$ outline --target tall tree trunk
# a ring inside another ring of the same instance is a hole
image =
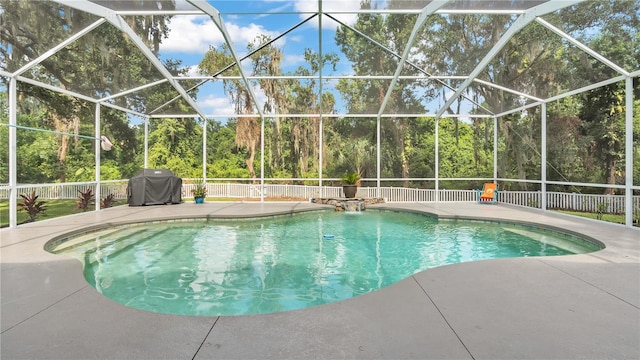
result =
[[[606,184],[611,185],[616,185],[616,175],[617,159],[615,155],[608,155],[606,158]],[[613,195],[615,191],[615,188],[605,188],[604,195]]]
[[[245,162],[250,172],[250,175],[253,180],[253,183],[256,184],[257,182],[257,177],[254,169],[255,149],[256,148],[252,148],[251,150],[250,148],[250,153],[249,157],[245,159]]]
[[[59,169],[59,178],[61,183],[66,182],[66,160],[68,149],[68,136],[64,135],[59,135],[59,149],[58,153]]]
[[[291,164],[292,177],[297,179],[298,175],[298,164],[299,160],[298,151],[298,147],[295,140],[296,136],[294,135],[291,140],[290,142]],[[295,133],[295,129],[296,125],[293,125],[292,132],[293,133]],[[294,179],[293,184],[297,183],[296,179],[295,181]]]
[[[70,135],[61,134],[57,135],[59,171],[59,179],[62,183],[66,182],[66,160],[70,143]],[[54,128],[56,132],[68,133],[73,126],[74,133],[78,133],[79,120],[75,117],[71,123],[67,119],[63,118],[56,114],[51,114],[54,124]]]
[[[401,167],[403,182],[403,186],[408,189],[409,186],[409,165],[407,157],[407,145],[406,147],[407,142],[405,138],[407,136],[405,126],[399,126],[401,133],[399,136],[399,144],[402,150],[401,157]]]

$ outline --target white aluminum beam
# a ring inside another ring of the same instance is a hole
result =
[[[493,123],[494,131],[493,135],[494,139],[493,154],[493,181],[497,183],[498,173],[498,118],[497,116],[493,118]]]
[[[409,37],[406,45],[398,63],[397,67],[390,84],[384,97],[377,115],[382,114],[393,92],[398,79],[403,69],[419,31],[421,30],[429,16],[433,14],[437,10],[449,2],[449,0],[435,0],[431,2],[421,11]]]
[[[101,181],[100,164],[101,166],[101,140],[96,140],[94,141],[95,161],[95,179],[96,183],[95,194],[95,211],[100,210],[101,191],[100,187]],[[96,139],[100,139],[101,137],[100,124],[101,112],[100,104],[95,104],[95,110],[94,125],[95,127],[94,132]]]
[[[627,78],[624,76],[619,76],[610,79],[586,86],[581,88],[566,92],[562,94],[545,99],[545,102],[549,102],[561,99],[566,97],[571,96],[585,92],[591,90],[617,82],[623,81]]]
[[[318,38],[319,60],[320,65],[318,74],[319,82],[318,80],[319,89],[318,93],[319,105],[319,110],[320,114],[319,118],[318,131],[319,136],[318,143],[318,179],[319,177],[318,187],[319,197],[323,198],[323,189],[322,187],[323,183],[322,179],[323,175],[323,139],[323,112],[324,114],[323,97],[322,95],[324,90],[323,85],[323,62],[322,64],[323,56],[323,46],[322,42],[323,38],[322,36],[323,32],[322,30],[323,24],[322,22],[323,16],[319,15],[318,18]],[[323,2],[322,0],[318,0],[318,11],[321,15]]]
[[[478,64],[470,74],[468,79],[464,81],[458,89],[445,103],[442,108],[438,111],[436,117],[440,117],[452,104],[467,89],[474,79],[478,77],[494,58],[504,47],[512,37],[539,16],[556,11],[556,10],[574,5],[585,0],[561,0],[557,1],[550,1],[534,7],[528,10],[517,19],[502,36],[493,47]]]
[[[27,83],[44,88],[49,90],[67,95],[83,100],[93,103],[97,103],[100,101],[91,97],[68,90],[52,85],[48,84],[32,79],[21,76],[18,76],[16,79],[21,82]],[[108,107],[134,115],[141,116],[146,116],[146,115],[132,110],[121,107],[117,105],[105,102],[100,105]]]
[[[148,152],[149,132],[149,121],[150,121],[148,117],[145,117],[144,124],[144,164],[143,168],[148,168]]]
[[[547,189],[546,185],[547,177],[547,110],[546,103],[542,103],[541,108],[541,205],[541,210],[546,211],[547,209]]]
[[[390,54],[397,58],[401,58],[401,56],[376,40],[366,34],[351,26],[328,14],[324,14],[336,22],[349,29],[360,36],[368,40]],[[438,79],[440,77],[436,77],[426,72],[426,71],[410,61],[405,62],[420,72],[427,75],[427,79],[435,79],[437,83],[453,91],[456,91],[456,89],[444,82]],[[472,99],[468,98],[466,95],[462,94],[462,96],[482,110],[493,116],[493,112],[483,106]],[[468,77],[462,77],[465,79]]]
[[[499,85],[480,79],[476,78],[473,81],[487,86],[507,92],[536,101],[541,102],[545,101],[544,100],[540,98],[524,93],[515,90]]]
[[[558,95],[545,99],[539,102],[529,104],[516,108],[506,111],[496,115],[496,116],[501,117],[514,113],[516,113],[529,108],[538,106],[543,103],[547,103],[551,102],[567,97],[582,93],[591,90],[617,82],[623,81],[627,78],[624,76],[620,76],[606,80],[593,84]]]
[[[370,79],[380,79],[385,80],[394,79],[393,75],[327,75],[323,75],[322,79],[327,80],[335,80]],[[246,79],[254,80],[269,79],[273,79],[277,80],[282,79],[304,79],[317,80],[321,79],[319,75],[310,75],[306,76],[298,75],[259,75],[248,75]],[[397,77],[398,79],[419,80],[443,80],[447,79],[460,80],[465,80],[468,76],[429,75],[402,75]],[[241,80],[242,76],[199,75],[201,76],[174,76],[173,78],[177,80]]]
[[[21,76],[16,76],[16,80],[36,86],[49,90],[73,97],[93,103],[99,102],[98,100],[86,95],[85,95],[72,91],[53,85],[42,82],[34,79],[28,78]]]
[[[56,53],[81,37],[86,34],[90,32],[106,21],[105,19],[101,18],[96,21],[88,26],[77,33],[71,36],[56,46],[45,52],[38,57],[14,72],[14,75],[21,75],[25,72],[43,61]]]
[[[544,102],[535,102],[537,103],[532,103],[524,105],[520,107],[507,111],[501,113],[496,115],[498,117],[503,117],[510,114],[521,112],[527,109],[536,107],[543,103]]]
[[[434,144],[434,170],[435,184],[434,188],[435,192],[435,199],[434,197],[435,202],[439,202],[439,119],[435,117],[435,124],[434,135],[435,139]]]
[[[202,175],[203,181],[206,185],[207,179],[207,136],[208,120],[205,118],[202,119],[203,136],[202,134],[203,141],[202,148]]]
[[[17,143],[17,136],[16,132],[17,118],[17,82],[15,77],[11,77],[9,83],[9,91],[8,95],[9,105],[9,139],[8,144],[9,156],[8,160],[9,164],[9,228],[17,228]]]
[[[626,227],[633,228],[633,213],[634,209],[633,202],[633,192],[632,188],[633,184],[633,164],[634,160],[633,141],[633,102],[634,98],[633,87],[633,78],[627,77],[625,85],[625,103],[626,107],[625,116],[625,223]]]
[[[263,114],[262,110],[259,105],[257,97],[250,82],[247,77],[244,70],[241,65],[239,56],[232,42],[229,34],[219,11],[204,0],[186,0],[191,4],[206,13],[220,31],[231,52],[233,58],[246,85],[248,91],[254,104],[255,109],[262,118]]]
[[[134,16],[157,15],[202,15],[201,12],[194,10],[112,10],[119,15]],[[485,10],[473,9],[443,9],[436,12],[438,14],[473,14],[475,15],[479,13],[500,15],[521,14],[527,10],[515,9],[489,9]],[[369,10],[335,10],[327,11],[333,14],[345,15],[354,14],[352,15],[363,14],[419,14],[420,9],[373,9]],[[229,15],[255,15],[259,16],[267,14],[290,15],[298,15],[313,14],[317,11],[276,11],[265,13],[266,12],[246,11],[241,12],[237,11],[226,11],[222,14]]]
[[[137,87],[118,93],[99,99],[99,102],[103,102],[116,98],[135,92],[151,87],[164,83],[168,81],[167,79],[162,79],[157,81]]]
[[[243,80],[242,76],[218,76],[236,64],[241,65],[236,61],[235,61],[225,67],[218,70],[215,74],[208,76],[174,76],[173,78],[177,80],[198,79],[203,81],[191,87],[186,91],[190,91],[201,86],[205,83],[211,80],[223,80],[227,79],[238,80]],[[257,53],[267,46],[268,46],[304,24],[316,16],[312,16],[303,20],[292,27],[273,38],[269,41],[265,42],[255,49],[238,60],[241,62],[250,57],[254,54]],[[149,114],[153,114],[181,97],[177,96],[149,112]],[[265,76],[246,76],[246,79],[268,79],[271,77]],[[309,78],[315,78],[314,76]]]
[[[311,117],[336,118],[348,117],[349,118],[368,118],[372,119],[377,117],[379,115],[372,113],[355,114],[343,113],[333,113],[329,114],[311,113],[306,114],[268,114],[264,117],[271,118],[306,118]],[[395,118],[400,116],[407,118],[435,118],[435,114],[425,113],[409,113],[407,114],[381,114],[380,118]],[[155,119],[168,118],[189,118],[198,117],[198,114],[192,114],[171,114],[153,115],[135,114],[139,116],[144,116]],[[231,113],[227,114],[208,114],[207,119],[222,118],[251,118],[259,116],[258,114],[236,114]],[[493,118],[495,115],[481,114],[445,114],[440,118]],[[528,108],[537,106],[540,104],[532,104],[523,108]],[[108,104],[104,103],[101,105],[105,106]]]
[[[568,182],[556,181],[547,181],[548,184],[561,185],[575,186],[586,187],[610,188],[623,189],[625,189],[625,185],[609,184],[586,183],[578,182],[572,182],[566,181]],[[515,180],[513,181],[517,181],[519,180]]]
[[[381,117],[377,115],[376,122],[376,186],[379,190],[381,184],[380,180],[381,176]],[[377,195],[379,196],[379,192]]]
[[[629,76],[629,73],[621,67],[616,64],[603,56],[599,53],[593,50],[574,38],[569,35],[541,18],[536,18],[536,21],[553,32],[567,40],[571,43],[599,61],[603,63],[611,68],[615,71],[625,76]]]
[[[169,71],[143,42],[142,40],[124,20],[120,15],[118,15],[113,11],[107,8],[88,1],[60,0],[55,1],[69,7],[74,8],[104,18],[112,25],[129,36],[136,46],[151,63],[169,82],[178,92],[189,105],[203,118],[205,118],[204,114],[199,108],[195,101],[191,98],[177,81],[173,79],[173,75]]]
[[[265,187],[265,176],[264,178],[265,173],[264,168],[265,170],[265,153],[264,149],[265,145],[265,120],[264,116],[260,116],[261,121],[260,144],[260,201],[264,203]]]

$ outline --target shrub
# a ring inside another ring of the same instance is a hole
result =
[[[354,172],[355,173],[346,173],[339,179],[341,180],[343,184],[350,185],[356,185],[361,178],[359,174]]]
[[[102,198],[101,201],[101,208],[107,208],[112,207],[115,200],[114,195],[110,193]]]
[[[599,201],[596,205],[596,210],[597,218],[598,220],[602,220],[605,213],[607,213],[609,205],[609,201],[605,200],[606,201]]]
[[[20,194],[24,202],[18,204],[20,210],[27,212],[30,219],[24,222],[34,222],[39,214],[45,214],[46,206],[45,207],[46,201],[38,201],[38,196],[34,190],[30,195]]]
[[[94,198],[93,190],[91,188],[87,188],[85,191],[77,190],[80,194],[76,200],[77,206],[77,208],[82,209],[82,211],[86,211],[89,210],[89,207],[94,204],[93,198]]]

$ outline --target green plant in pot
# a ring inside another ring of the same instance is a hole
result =
[[[204,182],[200,182],[202,183],[197,183],[191,191],[196,203],[201,203],[203,202],[207,192]]]
[[[357,190],[358,182],[362,179],[358,173],[346,173],[341,177],[341,181],[343,185],[343,191],[345,198],[355,198],[356,192],[357,194]]]

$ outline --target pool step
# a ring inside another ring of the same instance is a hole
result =
[[[96,239],[106,238],[105,244],[122,239],[140,232],[139,228],[126,227],[128,228],[114,228],[98,231],[100,232],[92,232],[72,238],[59,244],[49,251],[58,254],[79,251],[85,251],[95,247]]]

